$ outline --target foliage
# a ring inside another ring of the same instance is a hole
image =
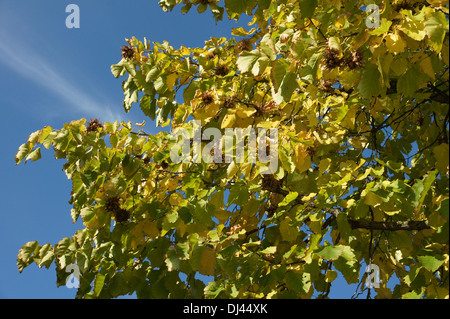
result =
[[[169,43],[153,43],[132,38],[122,49],[124,58],[110,68],[115,78],[124,77],[124,108],[127,113],[135,102],[146,116],[172,131],[181,128],[192,128],[192,120],[202,120],[202,128],[279,128],[279,168],[274,175],[259,175],[260,163],[171,163],[170,151],[175,145],[168,131],[150,135],[128,123],[87,123],[84,119],[65,124],[61,129],[45,128],[32,134],[16,155],[16,163],[39,160],[41,147],[54,149],[56,158],[65,159],[64,171],[72,182],[71,215],[74,223],[81,217],[85,227],[54,245],[31,242],[23,246],[18,255],[19,271],[34,262],[40,267],[48,267],[55,261],[58,285],[64,285],[67,278],[66,266],[76,262],[82,275],[77,298],[109,298],[136,292],[138,298],[294,298],[327,297],[339,272],[349,284],[358,283],[359,293],[367,289],[364,284],[367,274],[359,278],[366,264],[379,266],[381,285],[375,289],[377,298],[448,298],[449,246],[449,189],[448,18],[448,0],[374,0],[380,7],[380,27],[369,29],[365,22],[368,14],[357,0],[225,0],[222,8],[219,0],[161,0],[160,5],[166,12],[180,5],[183,14],[196,7],[199,13],[210,10],[217,22],[225,16],[238,20],[242,14],[252,15],[251,29],[237,28],[232,31],[233,38],[210,38],[203,48],[172,48]],[[392,276],[400,281],[391,291],[386,285]],[[212,276],[205,284],[198,275]]]

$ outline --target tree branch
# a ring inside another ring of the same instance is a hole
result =
[[[355,220],[348,218],[348,221],[352,229],[382,230],[391,231],[398,231],[402,230],[411,231],[418,231],[427,229],[431,228],[426,221],[402,221],[392,222],[394,221],[386,222],[376,221],[360,219],[359,220]],[[337,208],[329,208],[325,210],[332,215],[323,223],[322,230],[329,226],[334,219],[343,211]],[[293,206],[303,203],[302,199],[304,195],[300,195],[292,202]],[[284,196],[290,193],[280,188],[275,191]],[[307,205],[312,208],[316,208],[315,202],[311,202]]]
[[[371,230],[378,230],[397,231],[401,230],[412,231],[418,231],[432,228],[429,226],[427,221],[409,221],[387,222],[371,221],[360,219],[362,220],[356,220],[348,219],[349,224],[351,225],[352,229],[357,229],[359,228]]]

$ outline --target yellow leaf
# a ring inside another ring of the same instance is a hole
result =
[[[448,174],[449,170],[449,145],[444,143],[434,147],[433,151],[436,159],[436,168],[443,174]]]
[[[173,191],[177,189],[178,187],[178,180],[176,179],[168,179],[165,184],[165,188],[166,186],[168,191]]]
[[[191,53],[191,51],[187,48],[185,46],[181,46],[180,51],[181,54],[184,55],[189,56]]]
[[[396,54],[400,53],[404,51],[406,47],[406,44],[404,40],[396,33],[390,33],[385,37],[387,47],[390,52]]]
[[[229,179],[233,178],[236,173],[239,169],[239,167],[234,161],[230,163],[227,169],[227,178]]]
[[[256,113],[256,109],[254,108],[248,107],[244,105],[242,105],[236,109],[236,113],[239,117],[243,118],[247,118],[251,116],[255,113]]]
[[[368,191],[365,197],[364,202],[366,204],[374,207],[378,205],[383,203],[383,200],[379,196],[374,193],[370,191]]]
[[[187,200],[185,200],[181,194],[177,193],[174,193],[170,195],[169,200],[170,205],[177,206],[183,206],[187,204]]]
[[[295,147],[294,152],[294,156],[293,161],[296,167],[299,171],[301,174],[301,172],[305,172],[307,170],[311,167],[311,159],[306,150],[306,147],[302,144],[297,144]]]
[[[170,91],[173,91],[173,88],[175,84],[176,79],[177,81],[178,75],[175,73],[171,73],[173,74],[168,75],[166,80],[166,84]]]
[[[443,7],[449,3],[449,0],[425,0],[434,7]]]
[[[366,137],[362,136],[358,136],[360,137],[354,137],[349,139],[349,143],[356,149],[361,150],[365,148],[368,142]]]
[[[203,254],[200,263],[199,268],[199,272],[204,275],[207,276],[214,276],[215,272],[215,260],[216,254],[213,248],[205,247],[203,250]]]
[[[234,124],[236,121],[236,115],[233,113],[229,113],[227,114],[226,114],[222,122],[221,126],[222,130],[224,128],[232,128]]]
[[[328,158],[325,159],[322,159],[319,164],[319,173],[322,174],[330,168],[332,160]]]
[[[336,279],[338,274],[337,273],[336,271],[332,270],[328,270],[325,275],[325,282],[330,283]]]
[[[432,81],[435,81],[435,74],[430,57],[426,55],[425,54],[419,64],[422,71],[429,76]]]
[[[252,28],[252,29],[248,31],[246,30],[242,27],[237,27],[239,28],[232,28],[232,35],[239,36],[247,36],[255,32],[256,30],[256,28]]]

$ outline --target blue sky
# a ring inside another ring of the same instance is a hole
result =
[[[137,105],[127,115],[122,107],[121,79],[115,79],[110,72],[110,66],[121,59],[120,47],[125,44],[124,39],[134,37],[159,42],[166,40],[178,49],[182,44],[188,47],[202,46],[212,36],[229,36],[232,27],[243,26],[248,18],[238,23],[226,21],[216,24],[210,13],[199,15],[194,11],[187,15],[182,15],[177,8],[173,13],[165,13],[159,8],[157,0],[126,0],[64,1],[0,0],[0,106],[2,114],[2,155],[0,159],[0,243],[0,298],[74,298],[75,290],[56,286],[56,276],[53,263],[50,270],[40,269],[34,265],[27,268],[20,275],[16,266],[16,256],[21,246],[29,241],[38,240],[40,244],[49,243],[54,244],[64,237],[70,236],[82,226],[71,222],[69,201],[71,186],[62,169],[63,161],[55,161],[52,151],[43,151],[41,161],[14,166],[14,154],[31,133],[48,125],[58,129],[65,123],[76,119],[97,117],[102,121],[127,120],[140,123],[144,118]],[[66,29],[66,6],[73,3],[80,7],[80,29]],[[329,297],[346,298],[352,297],[356,284],[349,287],[339,278],[337,288]],[[153,125],[147,131],[157,132]]]

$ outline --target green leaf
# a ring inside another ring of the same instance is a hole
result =
[[[417,41],[419,41],[423,40],[426,34],[424,30],[423,15],[413,16],[410,10],[402,10],[401,13],[405,15],[404,17],[404,21],[400,27],[400,31],[401,30],[406,33],[409,37]]]
[[[361,80],[358,86],[358,89],[361,95],[365,98],[369,98],[373,96],[377,96],[381,92],[381,88],[380,79],[381,75],[379,71],[377,66],[373,64],[369,64],[362,74]]]
[[[427,175],[423,181],[423,189],[421,193],[417,204],[419,212],[422,211],[425,198],[429,191],[436,178],[438,172],[436,169],[428,174]]]
[[[354,253],[353,253],[351,248],[348,246],[343,245],[339,245],[335,246],[326,246],[318,249],[314,253],[327,260],[333,261],[337,260],[341,256],[345,259],[350,261],[354,259],[355,257]]]
[[[287,206],[287,205],[298,197],[298,193],[296,192],[289,192],[289,193],[278,206]]]
[[[402,295],[402,299],[421,299],[423,295],[423,292],[421,291],[413,291],[406,293]]]
[[[120,64],[112,65],[111,67],[111,71],[115,78],[118,78],[124,74],[125,67],[124,67],[123,63],[118,63]]]
[[[297,237],[299,233],[298,228],[294,226],[291,226],[291,221],[290,217],[286,217],[280,224],[280,232],[284,241],[294,241]]]
[[[250,6],[255,5],[255,0],[225,0],[225,6],[226,10],[229,14],[231,13],[240,14],[246,12],[249,7]]]
[[[204,290],[206,297],[215,299],[221,292],[225,290],[223,283],[216,281],[210,281]]]
[[[169,248],[167,251],[167,256],[165,260],[165,263],[169,271],[173,271],[179,269],[180,265],[180,260],[177,255],[176,251],[174,247],[169,247]]]
[[[51,245],[50,244],[46,244],[42,246],[39,251],[39,267],[45,267],[48,269],[53,261],[54,257],[53,249]]]
[[[381,21],[380,26],[377,28],[373,29],[370,33],[372,35],[378,36],[388,32],[389,31],[392,24],[392,21],[385,19],[387,18],[382,18]]]
[[[243,188],[238,185],[235,186],[230,189],[230,193],[228,199],[228,206],[235,204],[240,206],[247,202],[249,198],[249,194],[247,189]]]
[[[271,71],[271,77],[272,85],[274,89],[275,92],[278,92],[279,89],[287,72],[288,66],[289,68],[289,64],[285,59],[281,59],[274,62]]]
[[[138,102],[139,90],[137,86],[134,81],[131,81],[131,76],[128,81],[126,81],[124,88],[125,88],[124,95],[125,93],[125,97],[123,101],[123,106],[127,114],[130,110],[133,102],[137,103]]]
[[[299,273],[291,271],[287,271],[285,276],[285,280],[288,288],[296,292],[301,293],[305,293],[309,291],[311,284],[310,278],[310,274],[308,273]]]
[[[94,283],[94,293],[95,297],[98,297],[100,294],[104,286],[105,278],[106,280],[106,275],[101,273],[98,273],[96,276]]]
[[[123,172],[126,177],[130,177],[136,173],[140,166],[140,162],[138,159],[134,158],[127,154],[124,158],[122,162],[123,170]]]
[[[441,207],[439,211],[445,218],[449,219],[449,198],[445,198],[441,203]]]
[[[449,28],[449,23],[444,13],[439,11],[434,11],[431,18],[425,20],[425,30],[429,37],[430,43],[434,51],[438,53],[441,52],[443,43],[445,38],[445,35]]]
[[[237,66],[240,72],[245,73],[251,71],[255,63],[258,59],[262,57],[261,53],[257,50],[255,50],[248,52],[246,51],[241,54],[237,60]]]
[[[20,272],[22,272],[24,268],[31,264],[34,260],[33,257],[37,255],[39,251],[39,245],[37,241],[31,241],[33,242],[29,242],[22,246],[17,257],[17,263],[19,271]]]
[[[156,106],[156,99],[148,95],[144,95],[141,99],[140,103],[140,107],[144,114],[149,117],[153,120],[155,120]]]
[[[312,18],[317,5],[317,0],[299,0],[300,8],[302,16],[302,17],[307,18]]]
[[[276,252],[277,248],[277,246],[272,246],[265,248],[266,249],[260,251],[259,253],[264,254],[274,254]]]
[[[216,207],[210,203],[205,200],[201,200],[194,202],[189,205],[189,210],[192,215],[193,216],[202,223],[207,226],[211,226],[215,223],[212,219],[213,214],[215,213]]]
[[[300,74],[301,78],[305,81],[312,84],[316,77],[319,58],[322,57],[322,53],[316,53],[311,56],[306,66],[301,69]]]
[[[417,258],[424,268],[431,272],[435,272],[444,262],[445,260],[443,257],[439,256],[433,256],[427,255],[429,256],[418,256]]]
[[[419,68],[415,66],[410,68],[398,79],[397,89],[397,93],[402,93],[407,97],[413,97],[415,96],[415,92],[419,89],[422,82],[421,80],[422,76],[423,73],[418,69]]]
[[[283,102],[289,102],[291,98],[294,91],[298,88],[298,84],[296,74],[295,74],[291,72],[287,72],[284,77],[279,90],[274,99],[279,105]]]
[[[72,136],[71,135],[70,131],[69,131],[65,129],[61,129],[57,134],[53,141],[56,148],[57,149],[63,152],[65,152],[67,149],[70,142]]]
[[[136,70],[134,64],[130,61],[123,63],[123,65],[129,74],[134,77],[135,75],[136,77]]]

